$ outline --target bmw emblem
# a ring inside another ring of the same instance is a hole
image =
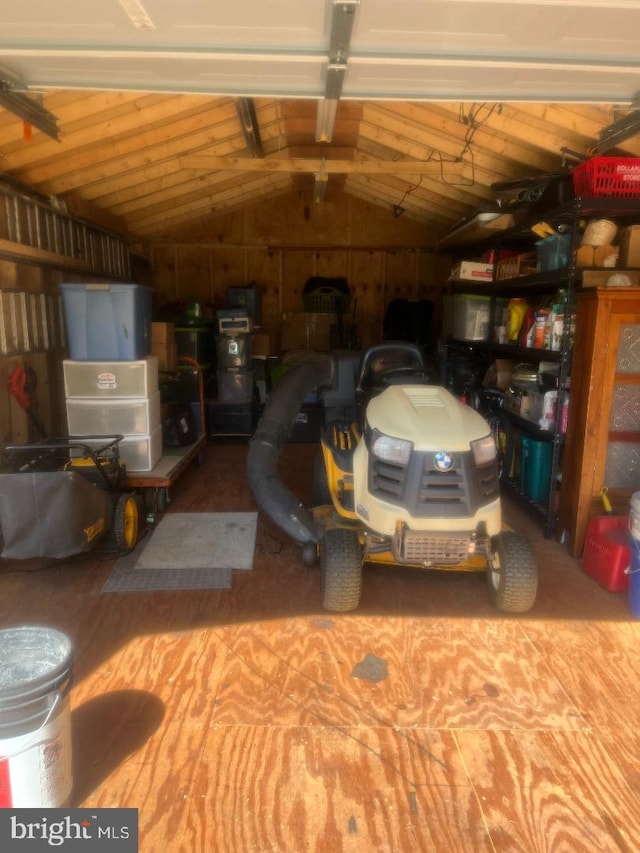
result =
[[[443,451],[435,452],[434,459],[434,465],[437,470],[443,472],[451,470],[454,461],[452,456],[448,453]]]

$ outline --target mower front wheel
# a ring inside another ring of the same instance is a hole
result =
[[[512,532],[503,532],[494,539],[494,553],[487,570],[487,582],[490,599],[497,609],[509,613],[525,613],[533,606],[537,595],[538,577],[537,563],[531,544],[526,538]]]
[[[118,497],[115,507],[113,525],[113,533],[116,546],[118,550],[123,553],[129,553],[135,548],[138,538],[139,524],[138,503],[134,494],[123,494]]]
[[[321,576],[322,584],[322,604],[325,609],[334,612],[347,612],[357,608],[360,601],[362,585],[362,551],[357,532],[344,528],[328,528],[325,533],[322,549]]]

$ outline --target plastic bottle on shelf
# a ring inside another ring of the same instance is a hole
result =
[[[517,342],[521,326],[528,309],[528,305],[525,299],[521,298],[511,298],[506,309],[508,336],[509,342]]]
[[[534,328],[534,335],[533,344],[534,348],[548,348],[548,320],[550,313],[550,309],[546,308],[540,308],[536,313]]]
[[[533,329],[535,321],[535,309],[529,305],[525,314],[520,330],[518,341],[519,346],[524,347],[532,347],[533,343]]]

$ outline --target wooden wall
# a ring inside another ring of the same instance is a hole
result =
[[[346,277],[352,296],[351,304],[357,306],[356,320],[363,344],[381,339],[384,311],[393,298],[430,299],[436,303],[436,323],[439,322],[442,285],[446,272],[446,262],[421,248],[426,241],[423,226],[409,219],[395,218],[392,212],[344,195],[334,201],[329,194],[324,203],[317,204],[305,192],[292,192],[229,214],[210,217],[175,235],[174,240],[151,247],[152,275],[157,310],[172,303],[204,302],[216,309],[226,305],[226,291],[229,286],[244,286],[255,282],[261,293],[263,329],[270,332],[277,348],[283,316],[303,311],[302,293],[306,280],[311,276]]]
[[[66,419],[62,362],[66,354],[66,344],[60,292],[58,286],[59,282],[92,281],[92,277],[86,273],[66,272],[38,262],[0,258],[0,445],[20,444],[39,440],[42,436],[37,421],[48,436],[64,434],[66,430]],[[21,407],[9,388],[9,380],[17,366],[32,372],[35,379],[32,396],[31,415]],[[30,250],[23,246],[17,247],[22,255],[27,256]]]
[[[16,367],[29,367],[34,371],[37,379],[33,412],[49,429],[56,418],[57,393],[51,391],[56,382],[57,371],[51,361],[52,352],[61,344],[56,301],[46,300],[50,288],[46,273],[41,267],[0,259],[0,297],[2,304],[0,312],[0,433],[3,443],[23,443],[39,438],[32,421],[9,390],[9,380]]]
[[[216,309],[225,306],[227,287],[256,283],[262,295],[262,330],[271,334],[273,351],[278,351],[283,320],[303,311],[302,290],[309,276],[346,277],[357,312],[355,318],[363,347],[381,339],[384,310],[394,298],[431,299],[436,305],[433,335],[439,331],[442,284],[447,274],[447,260],[425,251],[422,225],[355,198],[342,196],[316,205],[306,192],[293,192],[223,215],[213,214],[163,242],[142,249],[151,262],[150,274],[142,267],[132,279],[153,286],[155,312],[172,303],[202,302]],[[13,248],[4,240],[0,249],[0,444],[22,443],[40,438],[39,429],[9,391],[9,379],[16,365],[34,370],[36,379],[33,413],[48,435],[66,433],[62,361],[66,354],[59,282],[98,280],[70,258],[67,267],[50,253],[13,244]]]

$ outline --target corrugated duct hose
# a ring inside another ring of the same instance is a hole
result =
[[[322,529],[314,521],[312,516],[283,483],[278,476],[277,459],[290,435],[305,398],[313,388],[331,385],[334,373],[334,359],[328,354],[310,353],[304,360],[296,364],[287,371],[270,394],[267,404],[250,443],[247,464],[248,481],[253,495],[260,508],[286,533],[305,548],[319,544],[322,539]]]

